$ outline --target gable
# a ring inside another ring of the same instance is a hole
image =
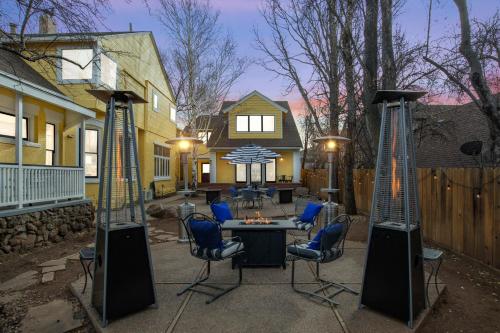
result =
[[[273,101],[267,97],[256,90],[254,90],[254,91],[227,107],[226,108],[222,108],[222,113],[227,113],[241,105],[247,103],[251,103],[260,100],[261,102],[265,102],[280,111],[284,113],[288,113],[288,109]]]

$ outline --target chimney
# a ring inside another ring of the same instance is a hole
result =
[[[39,33],[42,34],[53,34],[57,33],[56,23],[53,16],[53,12],[44,12],[39,18]]]
[[[129,32],[132,32],[133,31],[132,24],[133,23],[129,22]]]
[[[10,22],[12,23],[9,23],[10,30],[10,34],[16,34],[17,32],[17,24]]]

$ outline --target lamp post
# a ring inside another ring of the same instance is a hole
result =
[[[319,143],[327,154],[328,158],[329,170],[329,177],[328,188],[322,188],[321,191],[328,193],[328,202],[324,204],[324,222],[323,222],[325,226],[331,222],[338,214],[338,204],[333,201],[333,194],[338,192],[340,190],[333,187],[333,182],[334,156],[334,152],[338,150],[342,144],[350,142],[349,138],[338,136],[324,136],[314,140],[314,142]]]
[[[179,151],[180,155],[181,164],[183,165],[184,185],[184,189],[178,193],[184,194],[185,201],[177,207],[177,211],[179,220],[178,231],[178,242],[183,243],[188,242],[188,238],[185,230],[181,221],[191,214],[195,212],[196,208],[195,204],[188,202],[188,197],[196,192],[189,189],[188,184],[188,157],[194,146],[203,142],[202,140],[192,137],[176,137],[165,142],[168,144],[176,145]]]

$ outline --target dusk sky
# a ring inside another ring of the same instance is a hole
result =
[[[254,59],[263,56],[254,47],[254,36],[252,30],[254,26],[265,36],[266,26],[258,10],[262,5],[262,0],[212,0],[211,4],[215,9],[220,11],[220,23],[229,30],[239,45],[239,53]],[[125,1],[111,0],[113,11],[105,23],[111,31],[128,30],[128,23],[132,22],[134,30],[152,30],[160,49],[168,48],[168,39],[162,26],[155,17],[150,15],[142,0],[132,0],[128,3]],[[268,72],[258,65],[252,65],[232,89],[229,98],[236,99],[256,89],[273,99],[287,99],[296,111],[302,108],[300,97],[296,94],[284,96],[284,89],[285,85],[280,78],[276,78],[273,73]],[[403,10],[397,18],[397,22],[403,29],[411,40],[418,41],[425,41],[428,4],[428,0],[407,0]],[[434,0],[431,34],[431,39],[438,38],[458,28],[458,13],[452,0]],[[494,0],[469,1],[470,18],[484,19],[492,16],[499,7],[499,2]],[[153,10],[158,5],[155,0],[150,0]]]

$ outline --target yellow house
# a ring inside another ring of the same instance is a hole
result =
[[[300,151],[303,146],[291,111],[287,101],[273,101],[256,90],[249,94],[237,101],[224,101],[218,115],[212,116],[201,116],[196,123],[198,137],[206,142],[198,148],[197,157],[198,183],[203,184],[209,183],[214,184],[247,183],[246,165],[233,165],[220,158],[240,146],[252,143],[269,149],[282,155],[267,164],[255,164],[251,166],[251,182],[268,183],[290,182],[299,183],[301,174]]]
[[[27,36],[27,43],[32,50],[39,48],[72,61],[58,59],[55,63],[41,62],[25,62],[12,56],[8,58],[24,71],[17,69],[10,75],[13,80],[20,80],[18,73],[26,73],[22,79],[36,86],[51,96],[29,94],[25,87],[0,81],[0,192],[0,208],[66,200],[74,197],[91,199],[94,203],[97,201],[102,138],[106,106],[85,90],[93,89],[131,90],[149,102],[134,106],[141,176],[146,198],[175,192],[176,155],[164,141],[176,136],[176,108],[170,83],[151,32],[76,33],[50,34],[44,33]],[[58,175],[61,184],[51,182],[50,176],[42,177],[46,183],[40,198],[31,199],[26,193],[19,194],[12,184],[16,184],[31,192],[26,183],[39,186],[41,175]],[[3,180],[12,168],[23,169],[25,185],[19,183],[14,176],[8,184]],[[77,189],[75,193],[66,194],[67,188],[73,188],[74,183]],[[7,75],[7,65],[0,68],[0,75]],[[7,189],[17,193],[11,196],[5,194]],[[2,52],[0,63],[4,63],[5,56]],[[34,180],[29,177],[32,168]],[[74,180],[65,176],[70,174]]]

